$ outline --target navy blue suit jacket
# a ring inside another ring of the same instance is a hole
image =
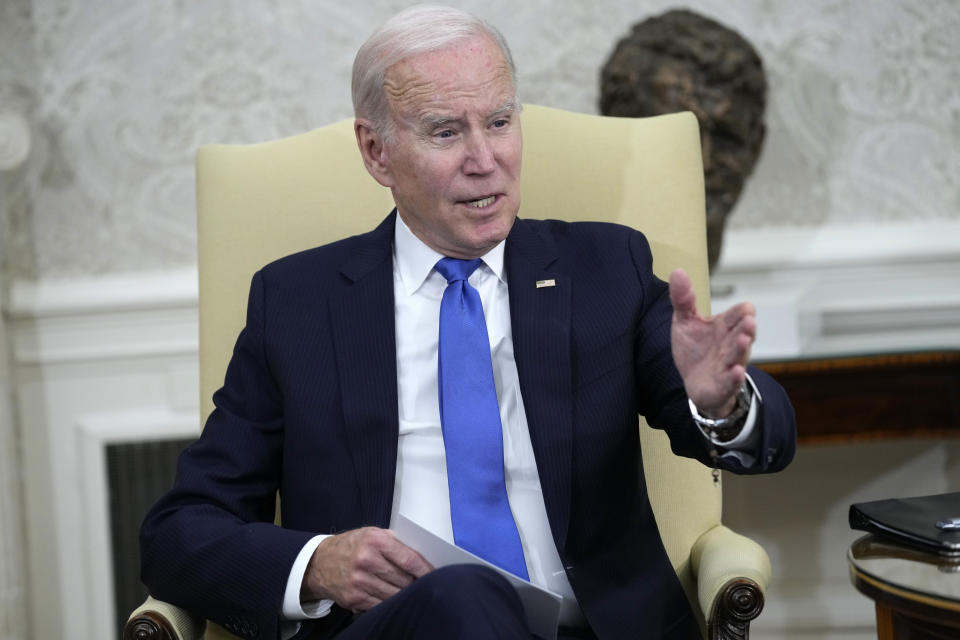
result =
[[[367,525],[390,526],[398,432],[392,249],[395,212],[372,232],[287,257],[265,267],[253,277],[246,321],[202,437],[181,454],[175,488],[152,509],[142,528],[142,577],[155,597],[177,603],[249,637],[277,637],[282,596],[291,565],[302,546],[316,533],[335,533]],[[653,275],[649,245],[640,232],[610,224],[517,220],[508,238],[505,255],[516,365],[554,541],[588,621],[600,639],[696,638],[694,618],[660,540],[643,483],[637,425],[638,412],[653,426],[667,430],[674,452],[710,463],[705,440],[691,419],[681,381],[668,346],[672,311],[666,285]],[[764,400],[758,423],[763,435],[753,468],[726,459],[722,466],[740,473],[776,471],[791,461],[795,446],[794,414],[780,386],[759,370],[750,370]],[[273,526],[276,491],[280,491],[283,528]],[[536,280],[554,279],[555,287],[535,288]]]

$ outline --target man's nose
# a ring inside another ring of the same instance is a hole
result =
[[[477,134],[468,137],[463,169],[466,174],[487,174],[494,171],[496,163],[494,150],[490,140],[483,134]]]

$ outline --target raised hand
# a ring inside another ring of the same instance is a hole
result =
[[[671,329],[671,346],[674,359],[683,380],[687,394],[701,413],[714,418],[727,417],[735,407],[737,392],[745,380],[750,351],[756,335],[755,309],[750,302],[741,303],[722,313],[704,319],[696,310],[696,299],[689,276],[680,268],[671,273],[669,284],[670,297],[674,308]]]
[[[364,611],[393,595],[416,579],[433,570],[432,566],[414,550],[397,540],[392,531],[373,527],[365,527],[329,537],[322,541],[312,555],[301,588],[301,601],[331,599],[343,607],[355,612]]]

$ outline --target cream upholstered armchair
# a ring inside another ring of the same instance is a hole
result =
[[[356,149],[351,119],[298,136],[253,146],[204,146],[198,155],[198,202],[200,298],[200,379],[204,416],[212,410],[211,394],[220,386],[235,339],[242,326],[251,273],[277,257],[374,228],[392,207],[391,194],[368,177]],[[697,121],[690,112],[635,120],[576,114],[528,104],[523,111],[524,148],[522,217],[608,220],[644,230],[652,245],[655,271],[663,278],[680,265],[690,273],[702,308],[709,304],[705,232],[703,174]],[[648,491],[666,549],[708,638],[746,638],[749,622],[759,614],[770,573],[769,559],[761,546],[721,525],[721,489],[713,483],[710,470],[695,461],[674,456],[664,434],[640,422],[642,453]],[[149,599],[129,620],[124,638],[199,638],[204,624],[176,607]],[[221,629],[209,629],[206,637],[229,637]]]

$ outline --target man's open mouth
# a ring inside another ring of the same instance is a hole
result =
[[[483,208],[489,206],[494,203],[496,199],[496,195],[492,195],[481,199],[466,201],[466,204],[471,207],[478,208]]]

